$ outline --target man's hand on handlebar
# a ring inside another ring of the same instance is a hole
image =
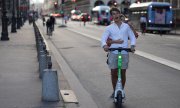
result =
[[[104,45],[104,47],[103,45],[104,51],[108,52],[109,48],[109,46],[108,45]]]
[[[135,45],[131,45],[131,50],[133,54],[135,51]]]
[[[108,52],[109,50],[114,51],[115,50],[122,51],[123,50],[134,53],[135,51],[135,45],[131,45],[131,48],[120,48],[122,47],[116,48],[109,48],[109,46],[108,45],[104,45],[104,47],[103,45],[104,51]]]

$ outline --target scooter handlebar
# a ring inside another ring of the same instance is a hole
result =
[[[109,48],[109,51],[113,51],[118,50],[120,52],[123,50],[128,52],[132,52],[131,49],[132,48],[125,48],[120,47],[116,48]]]

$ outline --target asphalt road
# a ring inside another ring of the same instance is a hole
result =
[[[110,79],[110,74],[106,64],[106,53],[100,47],[100,42],[97,40],[91,38],[85,37],[82,33],[87,34],[96,38],[100,37],[104,27],[93,27],[93,25],[88,26],[84,27],[79,23],[69,22],[67,28],[60,28],[56,27],[55,31],[51,40],[59,52],[63,57],[69,66],[75,74],[84,88],[89,92],[91,96],[98,106],[100,108],[114,108],[113,100],[108,97],[112,94],[112,89]],[[179,102],[180,98],[180,93],[179,95],[180,87],[180,71],[159,63],[153,61],[143,57],[131,53],[130,58],[130,65],[127,74],[127,83],[125,89],[127,98],[125,103],[123,104],[124,108],[179,108],[180,104]],[[178,39],[173,39],[167,38],[168,40],[164,44],[171,44],[171,46],[173,42],[176,47],[169,47],[168,51],[173,53],[160,52],[161,48],[160,45],[162,41],[157,42],[156,38],[152,37],[151,41],[148,40],[151,37],[144,36],[146,37],[141,37],[138,41],[138,48],[143,50],[147,52],[147,51],[151,52],[157,56],[163,57],[170,56],[168,60],[179,62],[179,58],[177,54],[173,54],[179,52],[178,48],[179,46]],[[156,44],[152,44],[151,48],[142,48],[147,44],[143,42],[145,41],[150,42],[156,42]],[[162,46],[165,50],[167,47]],[[160,47],[157,49],[156,48],[156,46]],[[163,37],[157,37],[161,39]],[[145,38],[149,38],[147,40]]]

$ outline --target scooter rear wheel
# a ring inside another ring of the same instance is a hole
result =
[[[120,91],[117,93],[117,97],[116,108],[122,108],[122,93]]]

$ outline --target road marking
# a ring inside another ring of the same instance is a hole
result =
[[[157,56],[151,54],[138,50],[136,50],[135,54],[146,58],[154,61],[162,64],[173,68],[179,70],[180,70],[180,64],[176,62],[171,61]],[[65,28],[68,30],[82,35],[86,36],[86,37],[94,39],[100,41],[101,39],[97,37],[92,36],[87,34],[76,31],[68,28]]]
[[[178,40],[176,39],[180,40],[180,37],[174,36],[170,36],[172,37],[164,37],[169,39],[173,39]]]
[[[148,53],[142,51],[136,50],[135,54],[137,54],[138,55],[146,58],[154,61],[168,66],[178,70],[180,70],[180,64],[166,59],[162,58],[159,57]]]
[[[80,32],[67,28],[66,27],[67,30],[80,34],[92,39],[94,39],[100,41],[100,38],[89,35],[84,33]]]
[[[64,101],[64,102],[69,103],[77,103],[78,105],[78,101],[76,97],[76,96],[72,90],[60,90],[60,92]]]

